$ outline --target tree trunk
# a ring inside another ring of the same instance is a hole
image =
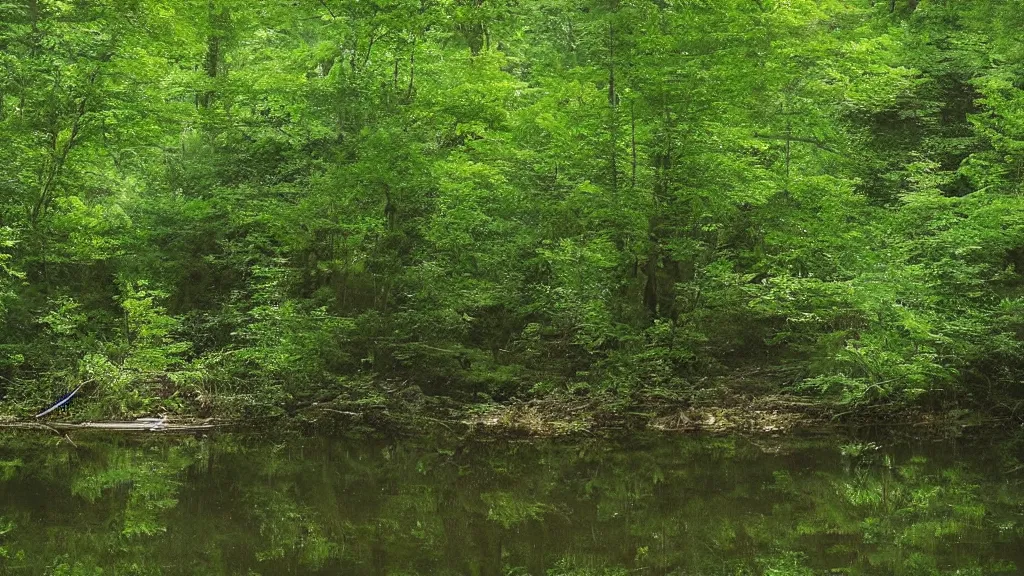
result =
[[[214,0],[208,0],[208,14],[210,30],[207,40],[207,50],[204,62],[204,71],[212,84],[215,79],[221,76],[224,56],[224,44],[227,30],[230,24],[230,14],[226,8],[218,12]],[[209,108],[215,99],[216,91],[212,86],[199,97],[199,104],[204,108]]]
[[[657,285],[658,251],[657,246],[653,241],[644,267],[646,278],[644,293],[644,305],[650,318],[653,319],[658,317],[658,289]]]

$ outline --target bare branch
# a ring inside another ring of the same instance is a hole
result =
[[[336,21],[337,17],[333,11],[325,1],[326,0],[319,0],[319,2],[328,12],[332,19]]]

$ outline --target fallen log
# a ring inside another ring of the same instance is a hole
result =
[[[54,431],[83,430],[91,429],[124,432],[153,432],[186,433],[200,431],[211,430],[223,425],[210,419],[190,422],[176,422],[160,418],[141,418],[134,421],[106,422],[91,422],[71,423],[49,422],[45,424],[33,422],[12,422],[0,423],[0,427],[9,428],[34,429],[42,429]]]

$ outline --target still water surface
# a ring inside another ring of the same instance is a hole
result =
[[[1020,445],[1011,443],[928,443],[880,446],[840,439],[796,440],[646,436],[618,440],[520,441],[275,437],[223,434],[205,438],[74,434],[74,445],[52,435],[11,433],[0,436],[0,574],[65,575],[266,575],[289,574],[416,575],[802,575],[835,574],[924,575],[1022,574],[1024,569],[1024,470],[1019,466]]]

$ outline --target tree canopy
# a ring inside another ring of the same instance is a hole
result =
[[[85,381],[95,386],[96,410],[108,415],[251,404],[277,408],[314,397],[370,394],[378,381],[404,382],[432,394],[503,399],[562,392],[634,395],[699,391],[709,375],[768,374],[772,387],[848,402],[978,402],[1019,396],[1024,354],[1024,15],[1020,0],[462,0],[13,0],[0,6],[0,388],[15,410],[31,410]]]

